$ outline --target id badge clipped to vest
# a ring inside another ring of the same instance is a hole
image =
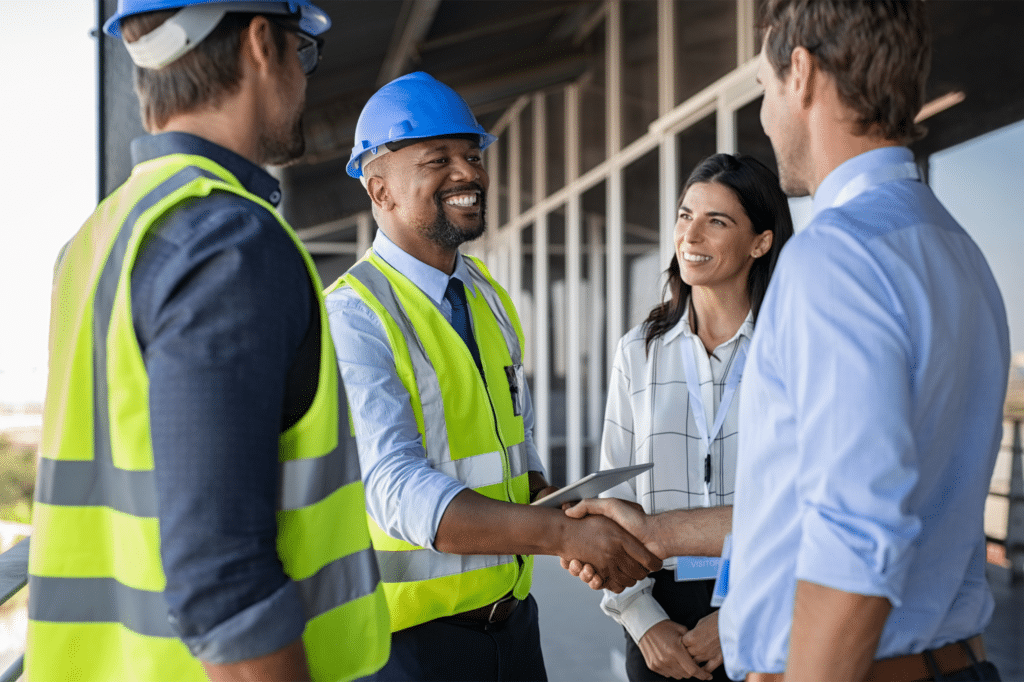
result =
[[[512,403],[514,416],[522,416],[524,411],[524,387],[526,386],[525,371],[522,363],[504,367],[507,376]]]

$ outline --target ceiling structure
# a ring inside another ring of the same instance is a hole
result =
[[[352,147],[354,128],[361,108],[376,89],[397,76],[416,70],[426,71],[463,94],[485,127],[491,127],[517,97],[572,82],[605,57],[600,31],[592,35],[604,16],[606,2],[597,0],[317,0],[332,17],[321,66],[309,81],[306,116],[307,154],[295,164],[280,171],[287,199],[285,214],[297,228],[319,225],[366,209],[362,188],[345,175],[344,167]],[[929,137],[913,146],[919,158],[1024,118],[1024,62],[1017,53],[1024,39],[1024,3],[999,0],[930,0],[927,4],[934,34],[934,58],[927,99],[962,92],[963,100],[928,119]],[[105,195],[127,177],[130,167],[127,142],[142,132],[130,83],[130,64],[120,42],[104,36],[99,45],[100,105],[100,194]],[[116,0],[97,0],[99,24],[116,9]]]

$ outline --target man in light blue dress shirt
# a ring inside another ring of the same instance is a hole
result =
[[[983,509],[998,447],[1009,360],[1008,330],[1002,299],[982,253],[921,180],[907,143],[920,136],[913,118],[920,108],[930,54],[922,2],[851,3],[840,0],[775,0],[769,4],[758,78],[765,90],[760,119],[776,153],[783,189],[792,196],[813,195],[814,218],[785,248],[763,304],[744,378],[729,590],[719,620],[727,672],[735,679],[851,680],[866,679],[999,679],[995,667],[985,661],[980,635],[990,618],[994,604],[986,581]]]

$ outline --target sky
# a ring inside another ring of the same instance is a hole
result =
[[[96,20],[93,0],[0,0],[0,23],[6,30],[0,45],[0,76],[3,104],[0,108],[0,139],[5,156],[0,164],[0,185],[7,194],[0,229],[0,405],[42,401],[45,387],[50,290],[53,264],[60,247],[74,234],[96,205],[96,148],[95,41],[89,34]]]
[[[0,226],[0,405],[42,402],[45,390],[50,285],[54,260],[61,246],[74,234],[96,205],[96,146],[95,41],[90,35],[96,19],[93,0],[0,0],[0,22],[8,30],[0,46],[0,76],[4,102],[0,109],[0,141],[6,154],[0,167],[0,185],[7,193],[5,219]],[[931,181],[936,193],[980,245],[994,271],[1009,312],[1012,350],[1024,352],[1024,269],[1019,265],[1024,251],[1024,194],[1021,190],[1020,169],[1024,167],[1024,121],[932,156]],[[809,216],[794,215],[800,223]]]

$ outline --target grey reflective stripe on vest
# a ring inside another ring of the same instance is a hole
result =
[[[331,452],[319,457],[286,460],[280,464],[281,475],[278,504],[281,511],[296,510],[319,502],[332,494],[341,487],[361,480],[361,474],[355,441],[348,427],[347,412],[343,409],[348,403],[340,373],[337,380],[339,405],[337,445]]]
[[[162,593],[132,588],[122,584],[112,578],[59,578],[30,575],[28,583],[33,599],[29,599],[29,618],[36,621],[50,622],[103,623],[119,622],[133,632],[154,637],[176,637],[168,621],[168,609]]]
[[[376,556],[384,583],[395,583],[412,582],[463,574],[469,571],[494,567],[517,562],[515,555],[463,555],[447,554],[428,549],[416,549],[404,551],[396,551],[376,550]]]
[[[498,450],[469,457],[437,463],[433,463],[433,468],[464,483],[467,487],[475,489],[483,486],[502,483],[504,479],[504,469],[502,455]]]
[[[30,575],[29,586],[34,598],[29,602],[29,618],[36,621],[66,623],[119,623],[137,634],[154,637],[177,637],[168,620],[168,608],[162,592],[142,590],[126,586],[113,578],[59,578]],[[379,584],[377,563],[373,550],[367,549],[339,558],[305,580],[297,581],[307,621],[346,603],[373,593]]]
[[[308,621],[341,605],[373,593],[380,582],[378,566],[374,551],[369,547],[358,552],[341,557],[323,567],[311,577],[297,581]]]
[[[480,270],[476,263],[470,258],[463,256],[463,260],[468,267],[475,286],[484,296],[504,336],[513,364],[522,364],[522,358],[520,340],[513,324],[499,295],[491,283]]]
[[[354,265],[347,274],[363,284],[384,308],[398,326],[407,345],[413,368],[423,412],[424,430],[424,447],[430,460],[436,464],[451,461],[440,381],[412,323],[386,276],[368,260],[362,260]]]
[[[113,464],[109,425],[106,342],[116,294],[127,248],[137,222],[143,214],[168,196],[199,178],[221,180],[216,175],[194,167],[186,167],[175,173],[140,199],[131,210],[120,228],[101,271],[94,298],[93,311],[93,417],[94,445],[92,461],[57,460],[40,458],[37,501],[56,506],[105,506],[136,517],[156,517],[156,508],[154,475],[152,471],[129,471],[117,468]]]
[[[518,444],[508,447],[507,450],[511,478],[515,478],[521,475],[526,474],[529,472],[528,448],[525,441]]]

